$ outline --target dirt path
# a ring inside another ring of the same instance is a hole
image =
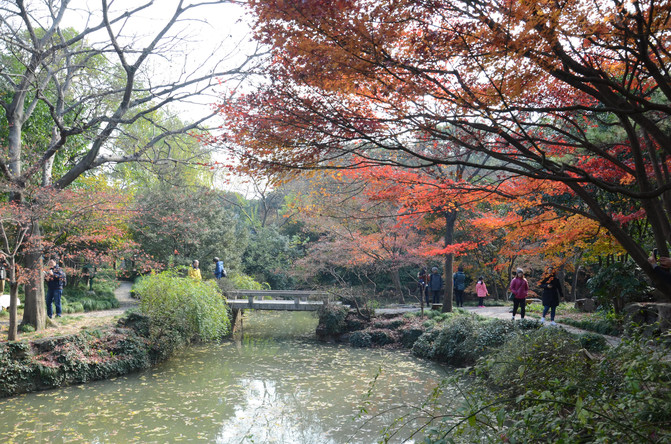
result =
[[[130,282],[121,282],[114,292],[115,296],[119,302],[119,307],[114,309],[77,313],[65,314],[60,318],[49,321],[46,329],[40,332],[24,333],[19,332],[19,340],[29,340],[47,337],[61,336],[76,333],[85,329],[90,330],[114,324],[117,318],[121,316],[125,311],[138,305],[138,301],[130,297],[130,292],[132,285]],[[0,342],[7,340],[9,321],[8,317],[0,318]]]
[[[119,287],[116,288],[114,292],[116,298],[119,302],[119,307],[115,309],[85,312],[80,314],[86,317],[100,317],[117,316],[122,315],[125,311],[138,305],[138,300],[131,297],[130,292],[133,284],[124,281],[120,283]]]

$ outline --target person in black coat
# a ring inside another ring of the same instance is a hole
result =
[[[555,314],[556,308],[559,304],[560,299],[563,295],[560,283],[555,274],[555,271],[553,267],[548,267],[540,283],[540,287],[543,289],[542,298],[542,302],[544,307],[541,319],[541,323],[544,323],[546,315],[550,310],[551,318],[550,325],[556,325],[555,321]]]

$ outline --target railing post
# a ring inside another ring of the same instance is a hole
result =
[[[254,295],[253,297],[253,295],[249,295],[248,298],[249,307],[252,308],[253,308]]]
[[[301,297],[298,296],[294,297],[294,303],[296,307],[298,307],[300,302],[300,298]]]

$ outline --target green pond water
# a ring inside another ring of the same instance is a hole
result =
[[[178,442],[228,443],[290,443],[305,444],[374,443],[380,441],[381,431],[398,417],[413,411],[409,406],[421,405],[450,370],[413,357],[408,352],[352,348],[348,346],[323,344],[313,339],[317,319],[312,313],[257,312],[245,314],[242,335],[224,343],[190,348],[156,368],[140,373],[103,381],[0,400],[0,442],[99,443],[155,443]],[[413,428],[412,424],[389,442],[416,442],[408,438]]]

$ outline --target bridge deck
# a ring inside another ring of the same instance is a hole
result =
[[[316,311],[325,304],[323,301],[278,300],[263,300],[241,299],[227,300],[227,302],[231,308],[240,309],[271,310],[294,311]]]

